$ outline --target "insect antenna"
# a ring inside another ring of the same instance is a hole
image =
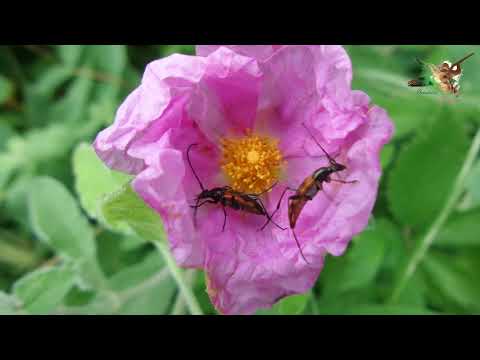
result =
[[[292,229],[292,232],[294,236],[297,246],[302,257],[306,263],[310,265],[310,264],[305,257],[303,253],[300,245],[296,235],[294,229]]]
[[[192,171],[200,186],[202,191],[206,190],[205,189],[195,171],[191,163],[191,161],[189,155],[190,149],[194,146],[198,145],[199,144],[195,143],[190,145],[189,146],[187,150],[187,158],[189,165],[190,166]]]
[[[329,161],[331,164],[335,164],[336,163],[335,159],[332,158],[325,150],[316,139],[308,128],[305,124],[306,123],[302,123],[303,126],[315,142],[321,149],[325,154],[329,160]]]
[[[451,68],[452,68],[457,65],[459,65],[464,61],[474,55],[474,52],[473,52],[469,54],[460,60],[459,60],[453,64],[452,64]]]

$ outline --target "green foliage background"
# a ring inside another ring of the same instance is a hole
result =
[[[152,60],[177,52],[193,54],[193,46],[0,46],[0,314],[181,314],[196,313],[215,314],[205,291],[203,272],[175,268],[169,259],[160,219],[125,185],[129,177],[110,171],[100,162],[89,145],[98,131],[112,122],[116,108],[139,82],[145,65]],[[461,196],[439,228],[432,245],[420,259],[403,287],[399,285],[407,267],[448,200],[480,121],[480,48],[475,46],[346,46],[354,67],[353,87],[367,92],[375,103],[387,109],[396,126],[395,138],[381,153],[384,172],[374,213],[368,228],[353,240],[344,257],[326,257],[326,265],[314,289],[309,293],[287,298],[260,314],[467,314],[480,312],[480,164],[477,158],[461,190]],[[455,60],[472,51],[478,54],[465,63],[460,97],[456,99],[420,94],[405,84],[420,73],[415,57],[434,64],[446,59]]]

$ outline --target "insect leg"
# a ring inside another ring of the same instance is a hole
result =
[[[222,228],[222,232],[223,232],[225,228],[227,215],[225,206],[222,206],[222,207],[224,214],[224,220]]]
[[[313,200],[313,197],[303,194],[297,194],[290,196],[288,199],[289,203],[292,200],[297,200],[297,199],[309,201]],[[319,190],[322,190],[322,188],[319,188]]]
[[[359,180],[346,181],[338,179],[335,179],[331,178],[330,181],[338,182],[340,183],[347,184],[351,184],[359,182],[357,181]]]
[[[286,187],[281,196],[277,204],[277,206],[273,213],[272,214],[272,218],[274,214],[279,210],[281,202],[287,190],[289,190],[295,192],[298,190],[288,187]]]
[[[294,191],[296,191],[297,190],[289,187],[286,187],[283,192],[277,204],[277,207],[269,217],[269,218],[266,222],[259,230],[260,231],[264,229],[271,220],[275,225],[283,230],[285,230],[285,229],[279,226],[272,220],[273,217],[279,209],[280,207],[281,202],[287,190]],[[264,208],[265,212],[267,211]],[[263,202],[262,205],[263,207]]]
[[[303,253],[300,245],[296,235],[294,229],[292,229],[292,232],[294,236],[297,246],[302,257],[306,263],[310,265],[310,264],[306,259]]]
[[[215,205],[215,202],[211,200],[207,200],[199,204],[200,199],[197,199],[196,204],[194,205],[190,205],[190,207],[194,209],[194,226],[197,227],[197,222],[196,217],[197,213],[197,209],[203,205],[207,203],[214,203]]]
[[[207,203],[211,203],[216,204],[216,202],[211,200],[207,200],[203,202],[200,204],[198,204],[199,200],[198,199],[196,205],[190,205],[190,207],[195,209],[198,208]]]
[[[269,215],[263,203],[260,199],[257,199],[262,208],[265,213],[266,218],[267,216],[267,220],[265,223],[259,230],[260,231],[264,229],[270,221],[275,225],[282,230],[286,230],[286,228],[283,228],[280,226],[275,222],[274,222],[272,218],[274,213],[271,215]]]
[[[197,228],[197,219],[196,214],[197,216],[197,210],[199,206],[199,203],[200,199],[197,199],[195,206],[190,206],[194,208],[194,227]]]
[[[274,184],[262,192],[258,194],[248,194],[250,195],[258,197],[259,196],[270,191],[273,187],[277,185],[278,182],[275,182]]]

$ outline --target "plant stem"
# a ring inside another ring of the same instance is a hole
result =
[[[460,197],[464,188],[464,183],[468,176],[480,149],[480,129],[478,129],[466,157],[462,167],[456,179],[449,197],[442,210],[431,226],[426,234],[414,251],[403,271],[400,275],[388,302],[391,303],[396,301],[403,290],[408,281],[414,273],[417,267],[422,260],[454,208]]]
[[[181,315],[185,314],[185,311],[186,303],[182,294],[180,293],[179,293],[173,306],[172,310],[171,315]],[[191,287],[192,284],[195,278],[196,272],[195,270],[189,269],[184,272],[185,274],[185,279],[188,286]]]
[[[167,268],[162,270],[153,276],[147,279],[138,285],[132,288],[130,288],[118,294],[118,296],[121,300],[122,304],[125,303],[139,294],[155,286],[166,279],[169,276]]]
[[[165,243],[158,241],[153,242],[163,257],[166,263],[166,265],[175,281],[192,315],[204,315],[200,307],[196,298],[191,289],[186,282],[184,275],[180,269],[177,266],[170,252]]]

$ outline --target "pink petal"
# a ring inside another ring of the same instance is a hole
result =
[[[267,45],[197,45],[196,48],[196,54],[200,56],[208,56],[222,46],[227,47],[239,54],[249,57],[253,58],[261,62],[267,59],[277,50],[283,46]]]
[[[140,86],[131,94],[119,108],[113,125],[99,133],[94,143],[94,147],[98,155],[107,165],[113,169],[133,174],[140,172],[144,167],[143,160],[127,154],[132,143],[142,137],[144,133],[150,126],[154,126],[154,134],[153,138],[157,139],[173,124],[166,122],[158,121],[173,102],[188,94],[192,89],[193,85],[201,79],[205,69],[205,59],[203,58],[175,54],[168,57],[150,63],[147,67]]]
[[[194,92],[191,103],[188,109],[189,116],[196,122],[203,133],[213,142],[218,142],[220,138],[229,134],[243,134],[246,129],[252,129],[256,115],[260,83],[262,75],[257,63],[254,59],[240,55],[225,47],[220,47],[206,58],[208,64],[202,80]]]
[[[214,305],[222,314],[251,314],[259,308],[268,308],[281,298],[293,294],[306,292],[313,286],[323,265],[323,255],[320,256],[312,266],[306,266],[300,256],[294,241],[290,239],[288,232],[279,230],[270,225],[262,232],[256,231],[266,219],[250,214],[243,214],[227,209],[228,216],[225,232],[221,232],[221,223],[223,216],[218,208],[214,217],[210,217],[211,221],[217,223],[205,236],[207,247],[206,267],[208,283],[208,291]]]

